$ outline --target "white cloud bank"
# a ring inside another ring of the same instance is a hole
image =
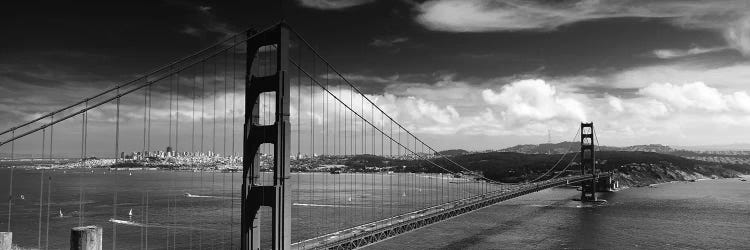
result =
[[[458,145],[467,148],[491,148],[510,144],[540,142],[545,141],[548,128],[557,136],[556,140],[569,140],[580,121],[594,121],[605,144],[616,145],[654,143],[681,144],[732,143],[750,139],[742,133],[750,128],[750,96],[744,87],[724,84],[712,84],[698,79],[714,79],[697,76],[691,81],[649,81],[647,76],[642,83],[628,83],[628,94],[589,93],[580,89],[621,78],[620,74],[635,74],[626,72],[599,78],[594,77],[563,79],[539,77],[511,81],[496,79],[470,83],[445,77],[432,84],[401,84],[388,87],[385,94],[372,96],[376,103],[408,128],[423,136],[438,136],[448,141],[461,141],[454,138],[475,137],[485,138],[470,145]],[[593,85],[574,87],[570,86],[571,79],[584,79]]]
[[[567,97],[563,97],[557,93],[555,87],[548,84],[543,80],[538,79],[520,80],[504,86],[497,93],[491,89],[486,89],[482,91],[483,100],[488,104],[500,108],[501,114],[510,119],[519,120],[529,120],[542,121],[556,119],[564,119],[580,121],[585,121],[586,117],[585,112],[580,102],[573,98]]]
[[[744,0],[687,1],[681,0],[580,0],[576,1],[488,0],[431,0],[417,5],[418,15],[415,20],[430,30],[461,32],[511,31],[518,30],[551,30],[561,26],[588,20],[623,17],[664,18],[677,26],[690,29],[701,29],[714,30],[723,35],[729,46],[746,55],[750,55],[750,3]]]
[[[480,149],[497,148],[523,143],[537,143],[546,141],[547,130],[551,130],[555,141],[570,140],[580,121],[593,121],[596,125],[602,144],[617,145],[656,143],[681,144],[731,143],[749,141],[750,137],[744,132],[750,130],[750,96],[740,75],[724,75],[726,81],[720,81],[719,72],[741,72],[747,65],[731,65],[721,68],[705,68],[701,70],[674,70],[655,77],[652,73],[664,73],[654,69],[635,69],[610,76],[561,79],[546,77],[531,77],[519,80],[493,79],[472,82],[459,80],[450,75],[441,77],[430,83],[403,83],[400,76],[376,77],[348,74],[349,79],[376,79],[383,84],[390,84],[383,93],[366,96],[398,122],[439,149],[454,148]],[[197,126],[196,135],[206,132],[206,138],[213,133],[214,119],[217,123],[218,146],[233,143],[223,141],[225,116],[229,122],[228,136],[241,134],[244,109],[244,94],[220,93],[216,97],[209,95],[196,100],[195,113],[192,98],[183,96],[172,108],[175,114],[179,105],[180,136],[180,148],[192,148],[193,126]],[[332,97],[317,89],[292,87],[291,120],[293,132],[299,123],[307,132],[313,128],[318,131],[322,128],[336,129],[345,120],[352,121],[351,112]],[[137,149],[142,145],[143,99],[141,93],[124,99],[120,108],[122,135],[128,150]],[[388,120],[348,89],[332,86],[331,93],[339,97],[348,106],[385,131],[390,128]],[[169,121],[169,97],[164,93],[155,93],[151,114],[156,134],[164,137],[156,137],[153,142],[154,148],[166,147]],[[100,131],[91,138],[109,138],[113,130],[115,107],[112,103],[90,112],[92,131]],[[63,142],[68,136],[71,141],[79,140],[80,119],[74,119],[55,128],[56,140]],[[613,90],[627,88],[629,92],[624,94],[585,91],[587,87],[606,87]],[[264,96],[262,110],[273,111],[272,98]],[[349,129],[361,130],[362,122],[357,122],[357,126],[347,125]],[[31,99],[20,102],[30,106],[35,100]],[[201,116],[205,123],[205,129],[200,130]],[[205,102],[205,112],[201,115],[200,108]],[[65,96],[73,96],[73,93],[59,93]],[[582,81],[587,85],[574,85]],[[269,118],[261,114],[262,121]],[[232,99],[236,104],[233,110]]]

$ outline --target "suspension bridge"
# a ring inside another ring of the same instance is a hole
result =
[[[567,151],[549,170],[526,183],[503,183],[485,177],[434,149],[410,131],[414,129],[397,121],[396,110],[378,106],[379,98],[364,93],[336,69],[289,25],[281,23],[262,30],[249,29],[151,72],[0,132],[0,149],[5,154],[3,174],[7,179],[0,192],[8,192],[5,229],[13,235],[14,242],[44,249],[67,248],[71,227],[95,225],[105,229],[101,240],[104,248],[120,249],[153,248],[179,249],[196,248],[352,249],[362,247],[513,198],[549,188],[580,183],[582,201],[597,201],[596,192],[612,187],[612,175],[596,169],[594,124],[580,123],[580,150]]]

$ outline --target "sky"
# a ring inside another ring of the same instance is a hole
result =
[[[547,1],[525,0],[304,0],[223,2],[219,1],[163,1],[100,1],[52,2],[16,1],[4,4],[0,24],[0,124],[3,130],[128,80],[209,45],[236,32],[252,27],[261,29],[284,19],[350,80],[426,142],[440,149],[460,148],[474,150],[497,149],[518,144],[545,143],[551,134],[552,141],[571,141],[581,121],[594,121],[601,144],[617,146],[641,144],[696,145],[750,143],[750,60],[750,0],[565,0]]]

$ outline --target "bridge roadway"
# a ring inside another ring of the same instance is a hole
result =
[[[511,185],[507,188],[470,197],[392,217],[306,240],[292,244],[292,249],[354,249],[378,242],[432,224],[439,222],[507,200],[553,187],[575,183],[592,178],[592,175],[576,175],[527,184]],[[611,173],[599,173],[597,178],[609,177]]]

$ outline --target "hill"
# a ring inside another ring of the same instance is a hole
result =
[[[580,147],[580,142],[561,142],[559,143],[529,144],[518,145],[498,150],[501,152],[512,152],[530,154],[562,154],[566,152],[576,152]],[[624,147],[602,146],[596,147],[601,151],[619,151],[634,152],[638,151],[643,152],[669,153],[677,151],[677,150],[668,146],[659,144],[649,144],[647,145],[636,145]]]
[[[465,150],[461,149],[453,149],[451,150],[446,150],[438,152],[442,155],[447,156],[454,156],[468,154],[469,152]]]
[[[735,177],[740,174],[750,173],[750,165],[726,164],[689,159],[673,155],[650,152],[628,151],[597,151],[598,168],[604,171],[614,171],[624,186],[639,186],[662,182],[710,178]],[[516,181],[529,180],[537,177],[545,172],[559,160],[561,155],[524,154],[505,152],[474,154],[452,157],[455,161],[473,170],[482,171],[486,177],[500,181]],[[571,159],[572,156],[565,156],[554,172],[561,170],[570,162],[575,163],[567,170],[580,171],[577,163],[581,158]]]
[[[596,154],[598,170],[607,171],[614,171],[624,186],[641,186],[655,183],[706,178],[727,178],[750,173],[750,165],[721,163],[683,158],[679,156],[652,152],[628,151],[601,151]],[[544,177],[545,178],[558,173],[570,164],[566,171],[573,173],[580,171],[578,164],[580,157],[572,158],[575,154],[562,155],[533,154],[509,152],[488,152],[486,153],[473,153],[451,156],[451,160],[472,171],[482,172],[485,177],[498,181],[507,182],[519,182],[532,180],[542,175],[559,161],[560,162],[551,174]],[[417,172],[439,172],[443,170],[423,162],[413,161],[397,161],[401,165],[406,166],[402,171]],[[450,171],[465,171],[444,159],[437,158],[430,161],[442,166],[447,166]],[[560,173],[564,175],[568,173]]]

